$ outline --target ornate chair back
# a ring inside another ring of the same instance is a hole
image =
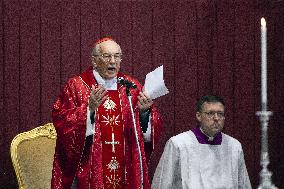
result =
[[[56,132],[54,127],[52,123],[48,123],[46,124],[35,128],[29,131],[18,134],[12,141],[10,151],[13,164],[16,174],[19,186],[19,189],[44,189],[51,188],[51,178],[55,148],[56,140]]]

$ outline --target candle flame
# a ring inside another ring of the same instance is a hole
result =
[[[262,17],[261,20],[261,26],[266,27],[266,22],[264,17]]]

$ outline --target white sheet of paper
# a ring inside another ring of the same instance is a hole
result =
[[[145,92],[152,98],[150,99],[155,99],[161,96],[165,95],[169,93],[169,90],[166,88],[163,77],[163,65],[162,65],[146,75],[146,77],[144,87]]]

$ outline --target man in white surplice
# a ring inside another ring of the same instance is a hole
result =
[[[241,144],[238,140],[221,132],[224,125],[225,115],[224,117],[225,104],[223,99],[217,96],[209,95],[202,97],[197,103],[197,110],[196,117],[200,126],[191,130],[180,134],[169,139],[166,145],[162,156],[156,169],[152,183],[152,189],[251,189],[251,186],[244,159],[244,156]]]

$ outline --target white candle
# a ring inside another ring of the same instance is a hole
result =
[[[262,111],[266,111],[267,109],[267,33],[266,22],[264,18],[261,18],[261,97]]]

